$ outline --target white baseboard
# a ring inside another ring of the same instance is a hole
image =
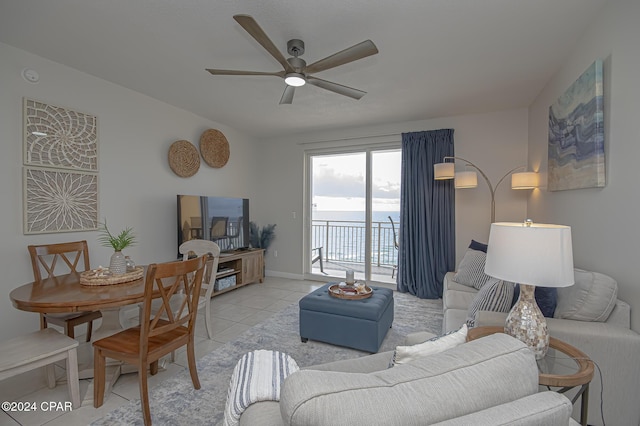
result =
[[[305,278],[303,274],[296,274],[277,271],[267,270],[265,270],[265,276],[291,279],[300,280],[304,280]]]

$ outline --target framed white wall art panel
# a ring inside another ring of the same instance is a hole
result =
[[[24,157],[23,180],[23,234],[53,233],[92,230],[98,229],[98,146],[97,117],[88,114],[30,99],[24,97],[23,104],[24,133],[23,138]]]
[[[45,103],[40,101],[24,98],[24,164],[28,166],[39,166],[98,172],[98,148],[97,117],[92,115]]]
[[[77,172],[54,169],[23,167],[24,207],[24,234],[33,234],[67,232],[94,230],[98,228],[98,175],[94,173]]]

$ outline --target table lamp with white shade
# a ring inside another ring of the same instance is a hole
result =
[[[528,220],[523,223],[493,223],[491,226],[485,266],[485,274],[496,278],[520,284],[520,297],[509,314],[505,324],[505,333],[514,336],[528,345],[539,359],[545,357],[549,344],[549,336],[546,321],[535,300],[534,294],[535,286],[544,287],[566,287],[574,284],[574,277],[571,232],[571,228],[567,226],[546,224],[535,224]]]

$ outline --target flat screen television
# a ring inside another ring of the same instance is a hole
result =
[[[226,252],[245,249],[249,247],[249,200],[241,198],[188,195],[177,195],[177,215],[178,247],[184,242],[193,239],[204,239],[216,242],[220,247],[221,251]]]

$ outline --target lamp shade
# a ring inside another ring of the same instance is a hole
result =
[[[511,177],[512,189],[533,189],[538,187],[538,173],[534,172],[521,172],[517,173],[513,173]]]
[[[500,279],[517,283],[545,287],[566,287],[574,284],[574,277],[571,232],[571,228],[567,226],[546,224],[534,224],[530,223],[495,223],[491,224],[485,268],[485,274]]]
[[[477,187],[478,183],[477,178],[477,173],[474,171],[464,171],[455,173],[455,185],[454,183],[456,189],[473,188]]]
[[[449,163],[438,163],[434,164],[434,180],[442,180],[453,179],[455,175],[455,164],[451,162]]]

